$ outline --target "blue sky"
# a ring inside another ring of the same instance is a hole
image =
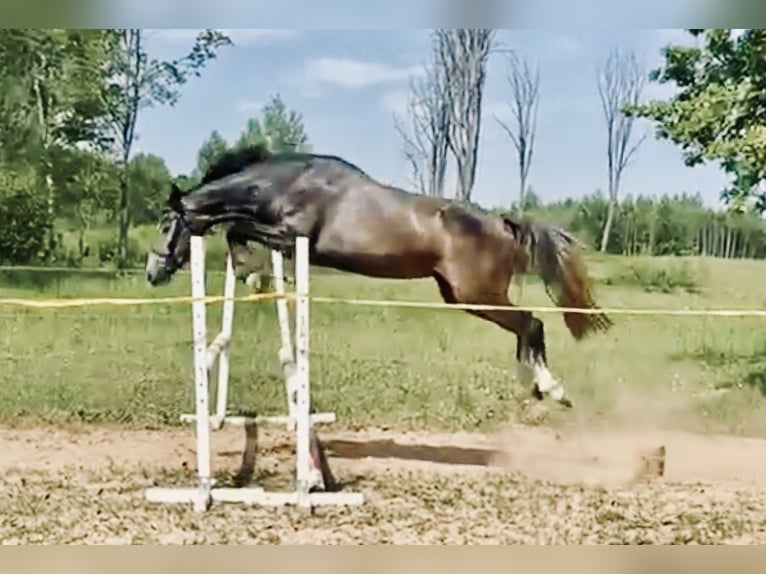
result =
[[[188,173],[193,169],[200,144],[215,129],[232,142],[271,94],[280,93],[288,106],[302,112],[310,139],[315,151],[338,155],[355,163],[379,180],[409,188],[407,168],[400,138],[394,128],[393,113],[403,111],[410,76],[417,73],[429,50],[429,30],[344,30],[226,29],[236,45],[223,50],[200,77],[189,81],[177,106],[144,110],[139,120],[136,150],[162,155],[173,173]],[[613,45],[633,49],[648,70],[660,63],[660,47],[670,42],[689,41],[680,30],[577,30],[497,30],[497,41],[539,61],[541,78],[538,132],[529,182],[544,200],[582,196],[606,185],[605,129],[595,81],[595,69]],[[647,122],[636,123],[635,133],[650,132],[633,163],[626,169],[621,194],[656,194],[699,191],[710,205],[718,205],[718,195],[727,178],[715,167],[685,168],[677,147],[655,139]],[[484,103],[485,111],[474,200],[486,206],[507,205],[516,197],[518,176],[513,147],[491,115],[504,114],[509,97],[501,55],[490,59]],[[178,57],[190,47],[197,30],[178,29],[149,31],[149,50],[158,57]],[[667,87],[647,84],[644,97],[665,97],[670,93]],[[446,193],[451,196],[454,185],[450,179]]]

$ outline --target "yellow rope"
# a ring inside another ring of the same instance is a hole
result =
[[[567,313],[624,315],[709,316],[752,317],[766,317],[766,310],[740,309],[693,309],[687,308],[675,309],[617,308],[587,309],[560,307],[483,305],[479,304],[450,304],[442,302],[402,301],[391,300],[356,299],[314,296],[309,298],[311,302],[365,306],[436,309],[475,310],[511,310],[544,313]],[[198,299],[189,296],[158,298],[106,298],[46,299],[0,298],[0,305],[36,308],[68,308],[102,306],[134,306],[183,303],[191,303]],[[260,293],[231,298],[233,301],[248,302],[255,302],[280,299],[294,300],[297,296],[293,293],[281,295],[274,293]],[[221,302],[225,300],[225,296],[207,296],[199,300],[209,303]]]

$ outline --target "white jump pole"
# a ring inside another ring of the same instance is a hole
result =
[[[288,400],[292,413],[286,417],[264,417],[265,421],[286,423],[296,430],[296,473],[295,490],[291,492],[267,492],[260,488],[215,488],[211,473],[211,427],[228,422],[244,424],[252,420],[245,417],[225,417],[225,410],[228,385],[228,354],[223,370],[219,365],[219,376],[223,371],[224,379],[218,381],[218,397],[215,417],[210,416],[208,401],[210,357],[215,354],[222,356],[231,337],[234,285],[231,261],[227,261],[226,298],[224,305],[231,302],[231,307],[224,306],[224,324],[221,332],[209,349],[206,343],[206,320],[204,272],[205,265],[203,237],[192,236],[191,245],[191,265],[193,309],[195,397],[196,415],[182,415],[182,420],[196,421],[198,488],[152,488],[146,490],[146,500],[158,503],[191,503],[195,511],[205,512],[214,501],[269,506],[293,505],[304,509],[322,505],[361,505],[364,500],[362,493],[332,492],[308,492],[313,481],[310,455],[310,430],[316,416],[310,416],[309,362],[309,263],[307,238],[301,237],[296,239],[296,356],[292,381],[286,381]],[[285,341],[290,342],[286,300],[282,299],[285,311],[278,310],[283,343],[280,355],[287,357]],[[280,288],[284,291],[283,270]],[[282,367],[290,364],[286,359]],[[293,404],[292,391],[296,395]]]
[[[212,370],[217,359],[218,363],[218,372],[216,380],[216,390],[217,394],[215,416],[210,420],[213,428],[220,429],[225,421],[227,408],[229,373],[230,368],[229,355],[229,346],[232,334],[233,326],[234,301],[236,281],[231,255],[229,254],[226,260],[226,275],[225,279],[222,324],[221,331],[208,348],[206,354],[208,371]]]
[[[285,378],[289,420],[287,424],[288,430],[293,430],[296,414],[296,402],[297,374],[289,323],[289,313],[288,304],[285,299],[281,298],[276,301],[281,341],[281,346],[279,352],[279,358]],[[285,295],[284,264],[283,254],[276,250],[272,250],[272,267],[275,280],[275,290],[278,295]]]
[[[310,442],[311,423],[310,416],[309,361],[309,311],[310,307],[308,298],[309,288],[309,266],[303,262],[308,262],[308,238],[299,236],[296,240],[295,258],[302,263],[296,266],[295,275],[296,301],[295,307],[296,371],[295,427],[296,437],[296,489],[298,496],[298,507],[310,507],[309,490],[311,485]]]
[[[209,418],[212,430],[221,430],[225,424],[236,426],[244,426],[253,417],[233,416],[227,415],[230,362],[229,350],[233,329],[234,301],[236,282],[231,254],[229,252],[226,262],[223,311],[221,331],[206,350],[207,369],[210,373],[218,360],[218,372],[216,380],[216,413]],[[288,430],[293,430],[295,423],[295,362],[289,320],[289,313],[287,301],[281,297],[276,300],[281,341],[279,356],[285,379],[288,408],[288,416],[255,416],[255,422],[262,424],[285,424]],[[272,264],[275,277],[275,291],[278,296],[286,294],[282,252],[272,250]],[[311,414],[312,423],[332,423],[336,421],[336,415],[332,412]],[[180,415],[181,422],[193,423],[196,419],[196,414],[189,413]]]
[[[192,254],[198,255],[191,260],[193,324],[194,368],[196,417],[198,490],[192,501],[194,511],[206,511],[212,501],[210,493],[212,488],[210,431],[208,396],[208,367],[206,359],[207,352],[205,288],[205,267],[203,238],[199,236],[192,236],[191,241]]]

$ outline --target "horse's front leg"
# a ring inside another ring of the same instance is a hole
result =
[[[227,233],[227,238],[228,250],[232,260],[233,269],[236,277],[244,282],[253,292],[261,292],[268,291],[271,286],[272,279],[268,264],[260,265],[254,260],[255,254],[254,250],[248,243],[250,238],[234,228]]]
[[[231,258],[233,270],[237,278],[244,279],[250,271],[248,268],[248,263],[252,254],[252,250],[248,245],[248,239],[234,228],[230,228],[226,234],[226,238],[228,251]]]

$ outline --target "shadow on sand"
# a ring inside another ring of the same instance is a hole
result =
[[[383,440],[361,441],[332,439],[322,441],[330,456],[347,459],[378,458],[382,459],[391,458],[455,465],[492,466],[501,452],[493,449],[468,448],[449,446],[433,446],[417,444],[402,444],[390,439]]]

